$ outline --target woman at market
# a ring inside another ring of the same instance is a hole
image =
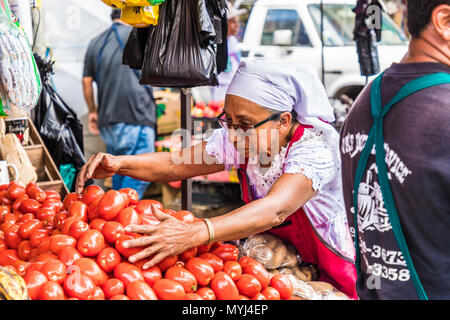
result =
[[[357,298],[355,292],[356,270],[353,263],[355,253],[349,231],[343,202],[338,143],[339,135],[329,122],[334,120],[333,110],[315,70],[307,64],[257,60],[250,62],[242,62],[227,92],[224,113],[218,118],[223,128],[217,129],[203,144],[172,153],[161,153],[133,156],[115,156],[104,154],[93,156],[79,174],[76,188],[79,193],[88,179],[101,179],[117,174],[154,182],[169,182],[222,171],[235,166],[238,170],[245,205],[227,214],[191,224],[184,223],[154,208],[153,213],[162,222],[155,226],[130,226],[125,230],[147,235],[127,242],[128,247],[147,247],[139,253],[129,258],[131,262],[150,257],[144,268],[153,266],[168,256],[177,255],[193,247],[207,244],[212,241],[227,241],[246,238],[251,235],[267,231],[295,246],[303,261],[317,265],[320,271],[320,281],[328,282],[352,298]],[[204,159],[201,164],[194,164],[195,153],[201,151]],[[179,163],[180,157],[191,159],[190,163]]]

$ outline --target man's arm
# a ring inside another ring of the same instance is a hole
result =
[[[97,109],[94,97],[93,81],[94,81],[93,77],[83,77],[82,81],[83,87],[83,92],[86,104],[87,104],[89,112],[89,128],[90,132],[96,135],[100,134],[99,133],[98,124],[97,126],[98,118]]]

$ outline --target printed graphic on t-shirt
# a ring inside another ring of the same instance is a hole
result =
[[[410,280],[410,275],[403,256],[396,243],[395,239],[384,202],[381,189],[378,178],[378,170],[375,160],[375,146],[370,153],[374,156],[370,158],[363,178],[359,186],[358,195],[358,225],[360,249],[362,265],[362,269],[366,275],[370,275],[391,281],[398,281],[405,282]],[[393,149],[390,148],[389,144],[385,143],[386,160],[389,180],[396,179],[400,184],[404,184],[407,178],[412,172]],[[360,133],[350,134],[350,133],[343,137],[341,148],[342,154],[353,158],[362,152],[368,138],[367,134]],[[350,230],[353,238],[355,235],[355,231],[353,226]],[[354,216],[354,207],[347,208]],[[348,222],[353,225],[353,221]]]

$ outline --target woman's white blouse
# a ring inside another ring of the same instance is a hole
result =
[[[350,234],[344,205],[341,174],[341,164],[338,145],[334,145],[319,129],[311,128],[306,128],[302,138],[293,144],[286,157],[287,147],[283,147],[279,154],[274,157],[269,168],[261,168],[257,156],[248,160],[247,171],[249,183],[254,195],[259,199],[267,195],[273,184],[284,174],[302,174],[312,181],[313,189],[317,192],[314,197],[304,204],[303,209],[320,237],[333,249],[348,258],[353,260],[356,255]],[[224,163],[227,169],[234,167],[239,168],[239,164],[243,164],[243,158],[228,140],[228,132],[222,128],[214,131],[212,135],[207,139],[206,150],[208,154],[214,157],[218,163]]]

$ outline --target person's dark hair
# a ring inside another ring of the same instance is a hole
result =
[[[121,9],[112,9],[111,15],[111,19],[113,20],[120,19],[121,17]]]
[[[438,6],[444,4],[450,5],[450,0],[407,0],[408,20],[408,29],[413,38],[417,38],[430,21],[433,10]]]

